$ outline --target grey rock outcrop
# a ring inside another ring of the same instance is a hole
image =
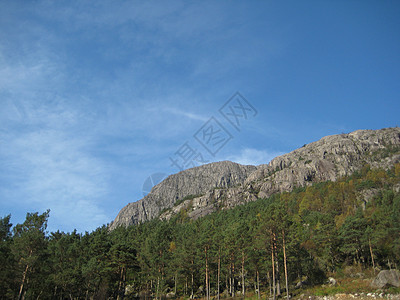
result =
[[[383,270],[379,272],[379,273],[371,283],[371,287],[381,289],[381,288],[393,286],[394,287],[400,287],[400,272],[397,270]]]
[[[111,225],[111,229],[119,225],[128,225],[152,219],[160,215],[160,219],[168,219],[183,209],[187,211],[189,217],[194,218],[202,217],[219,209],[226,209],[280,192],[291,191],[294,187],[304,186],[323,181],[334,181],[343,176],[349,175],[359,170],[367,163],[374,168],[388,169],[400,161],[400,128],[388,128],[379,130],[358,130],[351,133],[328,136],[281,156],[274,158],[270,163],[258,166],[244,166],[230,162],[213,163],[190,169],[170,176],[158,185],[154,187],[150,194],[141,200],[130,204],[123,208]],[[182,201],[187,195],[198,195],[189,199]]]
[[[400,161],[400,128],[388,128],[380,130],[358,130],[352,133],[329,136],[323,138],[316,142],[311,143],[289,153],[278,157],[274,159],[267,165],[262,165],[246,180],[245,185],[252,185],[252,188],[258,191],[257,197],[267,197],[277,192],[291,191],[295,186],[303,186],[322,181],[334,181],[343,176],[349,175],[362,168],[365,164],[369,164],[372,168],[382,168],[386,169]]]
[[[201,217],[218,209],[227,209],[261,198],[268,197],[275,193],[290,191],[296,187],[305,186],[324,181],[334,181],[343,176],[349,175],[362,168],[366,163],[372,167],[387,169],[400,161],[400,128],[389,128],[380,130],[360,130],[347,134],[334,135],[325,137],[318,141],[304,146],[287,154],[275,158],[268,164],[258,166],[256,170],[252,172],[241,186],[210,192],[203,196],[189,200],[172,210],[166,212],[161,215],[161,219],[168,219],[178,212],[180,208],[188,210],[188,216],[194,218]],[[363,200],[367,201],[372,196],[368,195]]]
[[[335,278],[331,277],[330,278],[329,276],[328,281],[327,283],[332,286],[336,286],[337,284],[337,282]]]
[[[204,165],[186,170],[169,176],[163,181],[154,187],[149,194],[142,199],[136,202],[130,203],[121,210],[110,226],[111,230],[120,225],[126,226],[153,219],[159,215],[162,210],[173,207],[176,202],[189,195],[204,195],[209,191],[216,188],[227,188],[242,184],[251,172],[255,170],[256,166],[246,166],[228,161],[223,161]]]

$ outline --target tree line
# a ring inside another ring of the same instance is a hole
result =
[[[326,182],[298,188],[292,192],[279,194],[228,210],[222,210],[197,220],[190,220],[185,209],[168,221],[153,220],[136,226],[119,227],[111,232],[107,226],[98,227],[95,231],[82,234],[75,231],[70,233],[46,231],[50,211],[42,213],[28,213],[25,222],[12,227],[9,215],[0,219],[0,298],[5,299],[116,299],[131,298],[194,297],[212,298],[244,296],[249,293],[260,296],[263,292],[275,298],[279,296],[288,297],[294,290],[297,283],[302,281],[310,285],[323,283],[330,272],[334,272],[348,265],[358,265],[365,268],[396,268],[400,261],[400,164],[396,164],[391,170],[372,169],[366,166],[360,171],[334,182]],[[372,194],[371,200],[365,201],[364,194]]]

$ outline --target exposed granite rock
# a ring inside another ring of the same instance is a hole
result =
[[[365,164],[369,164],[372,168],[382,168],[386,169],[400,161],[400,128],[388,128],[380,130],[358,130],[349,134],[344,134],[329,136],[325,137],[318,141],[304,146],[287,154],[278,157],[274,159],[267,165],[259,166],[256,171],[251,174],[244,184],[244,186],[252,185],[253,189],[258,191],[257,196],[260,198],[269,196],[277,192],[290,191],[296,186],[300,186],[309,185],[316,182],[327,181],[334,181],[343,176],[349,175],[362,168]]]
[[[400,287],[400,272],[397,270],[392,269],[394,270],[384,270],[380,271],[378,275],[376,277],[371,283],[371,287],[376,288],[381,288],[393,286],[396,287]]]
[[[165,209],[173,207],[176,201],[180,200],[189,195],[202,195],[215,188],[227,188],[242,184],[249,174],[255,170],[256,166],[245,166],[235,163],[227,161],[223,161],[204,165],[186,170],[169,176],[163,181],[154,187],[149,194],[142,199],[136,202],[130,203],[122,209],[110,227],[112,229],[120,225],[128,226],[152,219],[159,216],[160,212]]]
[[[275,158],[268,164],[257,166],[243,166],[230,162],[224,162],[214,163],[191,169],[170,176],[161,183],[153,188],[150,194],[138,202],[131,203],[122,209],[110,228],[114,228],[119,225],[130,225],[157,217],[164,210],[160,218],[167,219],[185,208],[190,218],[198,218],[220,209],[226,209],[280,192],[291,191],[294,187],[310,185],[316,182],[327,181],[334,181],[343,176],[349,175],[360,169],[367,163],[374,168],[388,169],[400,161],[400,128],[387,128],[379,130],[360,130],[347,134],[334,135],[325,137],[316,142],[311,143],[289,153]],[[189,195],[199,195],[183,202],[176,206],[173,204]]]

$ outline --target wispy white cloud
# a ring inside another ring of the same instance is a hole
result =
[[[238,87],[216,82],[215,77],[230,83],[230,75],[242,66],[249,65],[265,54],[249,55],[245,43],[237,43],[236,35],[246,33],[237,31],[241,25],[230,26],[236,22],[224,5],[209,2],[189,5],[182,1],[173,1],[166,4],[158,2],[125,2],[117,6],[107,2],[98,3],[84,2],[65,5],[53,2],[40,1],[32,5],[0,4],[0,79],[1,110],[0,116],[0,158],[0,201],[18,201],[20,206],[52,210],[50,221],[56,227],[89,229],[112,220],[110,202],[118,203],[138,200],[135,194],[130,198],[130,187],[123,187],[126,199],[117,199],[115,182],[119,176],[131,176],[128,182],[137,182],[149,175],[142,172],[163,171],[155,169],[165,157],[164,165],[169,166],[168,156],[173,154],[204,122],[208,120]],[[254,149],[246,149],[228,159],[244,163],[263,163],[269,155]],[[141,194],[140,182],[137,191]],[[127,179],[116,184],[127,183]]]
[[[29,107],[24,107],[25,117],[16,127],[9,126],[9,131],[0,133],[1,148],[0,153],[0,159],[5,162],[0,173],[0,186],[2,194],[2,201],[20,201],[17,205],[38,208],[42,210],[51,209],[51,216],[59,216],[50,220],[50,224],[56,223],[58,227],[71,229],[78,228],[84,230],[107,223],[111,217],[105,213],[103,200],[108,193],[107,169],[103,161],[92,155],[90,151],[94,146],[90,137],[66,126],[72,124],[76,121],[76,116],[73,111],[63,110],[57,113],[58,108],[48,108],[46,112],[44,107],[40,106],[36,109]],[[26,126],[21,126],[24,122]]]
[[[33,47],[27,56],[18,56],[11,59],[3,59],[10,53],[1,52],[0,67],[2,106],[0,113],[0,159],[2,166],[0,173],[0,199],[3,208],[12,204],[17,207],[23,207],[25,211],[51,209],[50,227],[53,231],[59,228],[70,230],[77,228],[87,231],[107,222],[113,217],[106,214],[104,199],[108,192],[107,171],[105,162],[92,154],[96,144],[94,133],[97,128],[92,128],[86,123],[93,121],[90,111],[81,110],[80,104],[62,93],[65,86],[63,63],[52,59],[48,49]],[[24,221],[18,218],[16,222]]]
[[[194,113],[181,110],[176,108],[170,107],[168,108],[166,108],[165,111],[166,111],[173,114],[178,116],[182,116],[187,118],[191,120],[206,122],[209,118],[210,117],[206,117],[199,114]]]
[[[266,164],[276,157],[283,154],[282,152],[272,152],[250,148],[244,148],[237,154],[230,156],[226,159],[240,164],[247,165],[255,165]]]

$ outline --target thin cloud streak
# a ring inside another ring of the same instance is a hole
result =
[[[222,104],[233,90],[226,86],[204,84],[207,73],[215,73],[217,67],[219,77],[248,62],[237,45],[230,47],[235,40],[233,31],[227,31],[226,21],[229,16],[222,6],[209,3],[190,6],[178,1],[170,5],[141,4],[116,6],[93,5],[88,2],[79,7],[65,6],[42,2],[37,5],[20,7],[12,3],[8,8],[16,14],[28,14],[23,26],[16,24],[10,13],[3,20],[9,29],[7,36],[0,35],[0,41],[8,41],[0,47],[0,92],[5,100],[0,115],[0,125],[8,131],[0,131],[0,160],[6,163],[0,173],[0,190],[3,201],[19,201],[19,206],[52,210],[50,222],[65,229],[84,228],[89,229],[111,220],[114,216],[107,215],[107,201],[113,201],[114,182],[109,178],[117,178],[123,164],[123,172],[142,178],[146,177],[140,169],[146,160],[145,170],[164,157],[165,165],[169,166],[168,157],[198,129],[218,108],[220,104],[211,108],[210,114],[203,114],[212,104],[203,105],[204,99],[216,99]],[[217,53],[210,53],[209,49],[218,45],[223,48]],[[202,16],[207,13],[211,21],[205,23]],[[189,80],[190,86],[182,82],[182,78]],[[135,196],[125,202],[136,200]],[[246,161],[244,156],[238,160]]]
[[[79,114],[60,101],[50,105],[43,103],[12,102],[8,101],[8,111],[14,111],[15,115],[6,120],[3,114],[1,122],[8,125],[9,131],[0,131],[0,139],[2,146],[0,150],[0,159],[6,162],[0,173],[0,182],[2,197],[2,205],[6,205],[10,199],[18,199],[19,205],[44,210],[50,208],[53,215],[63,216],[54,220],[60,228],[92,228],[108,222],[110,216],[106,216],[101,202],[108,193],[108,178],[106,166],[101,159],[94,157],[89,151],[95,147],[95,143],[87,134],[83,134],[75,128],[79,123]],[[24,117],[20,119],[16,118],[18,109]],[[77,220],[73,224],[69,223],[71,218]],[[87,220],[92,220],[90,227]],[[80,206],[79,210],[72,208]],[[54,223],[52,218],[50,224]]]
[[[269,152],[264,150],[260,150],[251,148],[244,148],[238,154],[234,155],[228,156],[227,160],[228,160],[244,165],[255,165],[255,166],[268,163],[274,158],[285,153],[281,152]]]
[[[320,4],[319,8],[327,9],[332,20],[315,28],[322,20],[318,10],[306,10],[299,16],[297,7],[289,9],[276,3],[237,3],[233,6],[225,2],[204,1],[190,3],[178,0],[166,3],[155,1],[114,3],[108,0],[96,3],[83,0],[79,4],[42,1],[33,3],[9,2],[0,3],[0,102],[0,200],[6,211],[15,204],[23,214],[32,209],[52,209],[50,221],[60,225],[61,230],[77,227],[89,229],[112,220],[123,205],[140,198],[143,181],[154,172],[176,172],[169,159],[186,141],[199,152],[207,151],[192,137],[211,116],[218,118],[234,137],[215,157],[205,156],[206,161],[231,160],[244,164],[263,164],[280,154],[279,150],[290,151],[307,141],[313,141],[327,133],[337,133],[340,125],[348,131],[362,127],[394,126],[396,108],[387,112],[381,102],[394,106],[398,92],[395,81],[399,68],[394,64],[398,46],[393,38],[396,16],[388,11],[385,20],[374,11],[364,7],[356,17],[360,27],[354,27],[354,11],[359,10],[350,6],[346,13],[335,11],[336,4]],[[236,91],[240,91],[260,113],[256,118],[247,121],[239,133],[217,111]],[[337,25],[343,26],[344,35],[335,35]],[[365,106],[352,102],[352,98],[365,100]],[[332,82],[340,82],[344,88],[337,89]],[[333,111],[328,117],[326,105]],[[378,115],[376,109],[384,119],[370,117]],[[364,12],[374,18],[363,18]],[[354,109],[342,110],[343,105]],[[379,73],[381,80],[373,80]],[[363,72],[356,71],[367,65]]]
[[[191,120],[198,121],[206,122],[209,118],[202,116],[198,114],[193,113],[184,111],[174,108],[166,108],[165,111],[173,114],[179,116],[183,116]]]

